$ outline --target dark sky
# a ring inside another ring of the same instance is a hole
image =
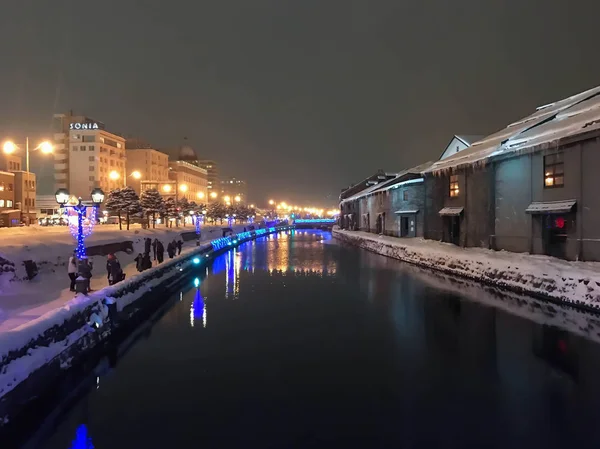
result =
[[[160,148],[177,147],[185,135],[200,155],[218,159],[224,173],[248,180],[252,201],[261,202],[269,197],[333,205],[341,187],[364,178],[379,167],[393,172],[439,156],[452,134],[487,134],[530,112],[536,106],[600,84],[600,59],[597,51],[600,2],[593,0],[222,0],[207,1],[123,0],[86,1],[54,0],[3,0],[0,17],[0,136],[50,135],[51,114],[73,109],[105,122],[110,131],[142,136]],[[43,178],[52,179],[52,165],[49,161],[39,169]]]

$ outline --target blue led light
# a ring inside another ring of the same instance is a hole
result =
[[[76,435],[75,439],[72,444],[71,449],[92,449],[95,447],[92,443],[91,437],[89,436],[88,431],[86,425],[81,424],[83,425],[79,425],[76,431]]]
[[[200,262],[200,258],[196,257],[194,258],[193,258],[192,262],[195,264],[199,264]]]
[[[334,219],[297,219],[296,218],[295,223],[302,224],[310,224],[325,223],[329,224],[330,223],[334,223],[337,221]]]
[[[195,278],[194,281],[194,285],[196,288],[199,287],[200,283],[200,279],[199,278]]]

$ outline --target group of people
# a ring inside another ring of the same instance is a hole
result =
[[[80,276],[86,280],[86,292],[92,291],[90,287],[90,280],[92,276],[93,263],[86,257],[78,258],[76,252],[74,251],[68,262],[68,275],[70,279],[70,291],[76,291],[76,280]],[[141,272],[152,267],[152,261],[149,254],[153,252],[153,259],[159,264],[163,262],[165,249],[163,243],[156,238],[153,240],[149,238],[145,238],[144,245],[144,253],[139,253],[135,259],[137,271]],[[125,279],[125,275],[118,259],[113,253],[107,255],[106,271],[109,285],[113,285]],[[174,240],[168,243],[166,251],[168,255],[171,259],[176,255],[182,254],[183,240]]]
[[[152,250],[153,256],[153,260],[157,261],[158,264],[162,263],[164,259],[165,248],[162,242],[156,238],[152,240],[149,238],[145,238],[145,250],[143,254],[139,252],[135,259],[136,263],[136,269],[140,272],[152,267],[152,262],[150,258],[150,253]],[[167,244],[166,252],[171,259],[176,255],[181,254],[183,243],[182,239],[177,241],[175,239]]]
[[[79,276],[85,280],[85,293],[92,292],[90,281],[92,277],[93,263],[86,256],[78,258],[75,250],[68,261],[68,275],[70,279],[70,291],[75,292],[77,279]],[[125,279],[125,275],[119,261],[115,255],[111,253],[108,255],[106,265],[107,277],[109,285],[112,285]]]

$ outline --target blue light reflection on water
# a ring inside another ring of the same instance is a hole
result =
[[[76,430],[76,435],[74,439],[70,449],[94,449],[94,444],[93,446],[92,440],[88,433],[87,426],[81,423]]]

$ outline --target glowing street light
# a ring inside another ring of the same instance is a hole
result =
[[[275,201],[271,199],[270,201],[269,199],[269,205],[274,205],[275,203]]]
[[[163,185],[162,188],[163,192],[167,193],[171,192],[172,188],[171,185],[167,184]]]
[[[241,201],[241,197],[238,195],[237,194],[234,198],[235,202],[239,202]]]
[[[182,192],[187,192],[188,188],[189,187],[185,184],[181,184],[183,185],[179,185],[179,190]]]
[[[118,180],[120,177],[120,173],[114,170],[109,173],[109,178],[114,181]]]
[[[215,199],[217,198],[218,194],[215,192],[211,192],[210,194],[210,198]]]
[[[204,192],[198,192],[197,194],[197,198],[200,199],[204,199],[205,195]]]
[[[30,170],[29,155],[30,151],[29,144],[29,139],[30,138],[26,137],[25,147],[26,155],[26,169],[27,177],[26,198],[26,208],[27,218],[26,223],[28,227],[30,225],[29,204],[29,192],[31,183],[30,180]],[[36,147],[32,151],[40,150],[44,154],[49,154],[53,152],[53,145],[48,141],[43,141]],[[11,141],[6,141],[3,146],[3,152],[6,154],[11,154],[20,148],[18,145]]]
[[[227,195],[223,197],[223,199],[226,203],[231,201],[231,200],[230,196]]]
[[[136,170],[131,173],[131,177],[132,177],[137,180],[141,179],[142,175],[141,172]]]

